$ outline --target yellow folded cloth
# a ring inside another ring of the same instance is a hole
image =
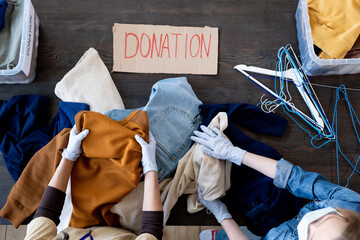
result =
[[[360,0],[307,0],[309,17],[314,45],[318,46],[322,51],[319,55],[320,58],[329,59],[342,59],[352,47],[360,34]]]

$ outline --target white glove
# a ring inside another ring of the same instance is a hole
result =
[[[82,152],[82,148],[81,143],[84,138],[88,135],[89,131],[90,130],[86,129],[80,133],[78,134],[76,130],[76,125],[74,125],[70,132],[69,140],[68,143],[67,148],[63,150],[62,155],[65,158],[71,161],[76,161]]]
[[[156,145],[156,141],[154,137],[150,131],[149,132],[149,143],[148,143],[142,138],[138,135],[134,135],[137,142],[141,145],[142,149],[142,157],[141,161],[143,166],[143,174],[145,174],[150,171],[154,171],[158,172],[157,165],[155,158]]]
[[[244,155],[246,151],[238,147],[234,147],[232,143],[222,135],[221,131],[217,128],[212,125],[211,130],[202,124],[200,127],[204,132],[194,131],[194,135],[198,137],[192,136],[190,137],[192,140],[202,145],[201,150],[206,154],[214,158],[228,160],[240,166],[242,162]]]
[[[204,200],[199,186],[198,187],[198,196],[200,203],[206,207],[209,211],[211,211],[213,215],[214,215],[218,222],[219,223],[225,219],[231,219],[232,217],[227,208],[225,204],[223,203],[218,199],[212,201],[208,201]]]

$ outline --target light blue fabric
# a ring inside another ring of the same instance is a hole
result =
[[[326,178],[319,174],[305,171],[298,166],[295,166],[283,159],[278,162],[274,180],[274,184],[279,187],[285,187],[293,194],[298,197],[314,200],[303,207],[296,217],[270,230],[264,239],[270,240],[275,239],[298,239],[297,226],[304,215],[309,212],[315,210],[328,207],[349,209],[360,213],[360,194],[347,188],[342,187],[336,184],[329,182]]]
[[[199,105],[203,103],[197,97],[184,76],[179,78],[170,78],[159,81],[153,85],[150,97],[148,103],[143,108],[137,108],[146,111],[149,119],[150,130],[154,136],[157,142],[156,154],[156,158],[158,169],[158,176],[160,181],[167,177],[171,176],[175,172],[178,162],[186,153],[190,148],[192,142],[189,137],[193,135],[193,131],[197,129],[201,121],[199,114]],[[135,109],[129,110],[122,110],[114,109],[104,114],[112,119],[118,121],[123,119],[131,113]]]
[[[21,41],[24,10],[24,0],[8,0],[8,5],[5,14],[5,26],[0,32],[0,70],[12,69],[18,64],[20,52]]]

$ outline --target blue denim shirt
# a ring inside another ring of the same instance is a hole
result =
[[[295,218],[281,224],[277,227],[270,230],[264,239],[298,239],[297,226],[300,221],[305,214],[311,211],[328,207],[349,209],[360,213],[360,194],[347,188],[335,184],[330,182],[324,177],[317,173],[305,171],[298,166],[295,166],[282,158],[276,165],[276,171],[274,181],[275,185],[280,188],[286,188],[293,194],[298,197],[314,200],[303,207]]]
[[[149,127],[157,142],[156,154],[156,158],[158,169],[158,177],[160,181],[167,177],[171,176],[175,172],[178,162],[186,153],[190,148],[192,142],[190,138],[193,134],[193,131],[197,129],[201,121],[199,106],[202,102],[197,97],[185,77],[171,78],[159,81],[153,85],[150,97],[148,103],[143,107],[138,109],[146,111],[149,119]],[[111,110],[105,114],[112,119],[117,120],[122,120],[135,109],[130,110]]]

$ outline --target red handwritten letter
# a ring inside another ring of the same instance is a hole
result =
[[[160,37],[159,48],[157,47],[156,42],[156,37],[154,32],[153,35],[152,43],[151,54],[151,58],[153,58],[153,55],[154,45],[156,49],[157,56],[160,57],[161,48],[162,44],[162,36],[163,36],[161,33]]]
[[[204,46],[204,48],[207,58],[209,58],[210,49],[211,43],[211,33],[210,36],[208,46],[208,48],[206,48],[204,37],[204,35],[202,32],[201,37],[201,51],[200,58],[202,58],[202,46]]]
[[[177,58],[178,46],[178,36],[183,34],[177,33],[173,33],[171,34],[176,36],[175,39],[176,37],[175,48],[175,58]]]
[[[163,53],[164,49],[167,49],[168,51],[168,57],[170,58],[169,42],[169,38],[168,34],[165,34],[164,41],[162,45],[161,58],[163,57]],[[167,43],[167,46],[165,46],[165,43]]]
[[[144,32],[141,36],[140,43],[140,54],[145,58],[150,54],[151,46],[151,40],[149,36],[145,33]],[[142,51],[142,47],[143,37],[146,36],[148,40],[148,50],[146,55],[144,55]]]
[[[192,57],[196,57],[198,55],[200,48],[201,45],[200,38],[198,34],[196,34],[191,38],[190,43],[190,54]],[[192,54],[192,41],[194,37],[197,37],[198,39],[198,49],[195,55]]]
[[[136,35],[133,33],[129,33],[125,32],[125,58],[132,58],[136,56],[139,48],[139,40],[137,36],[138,35]],[[131,56],[127,56],[127,40],[129,35],[132,36],[134,36],[136,38],[137,44],[136,50],[134,54]]]

